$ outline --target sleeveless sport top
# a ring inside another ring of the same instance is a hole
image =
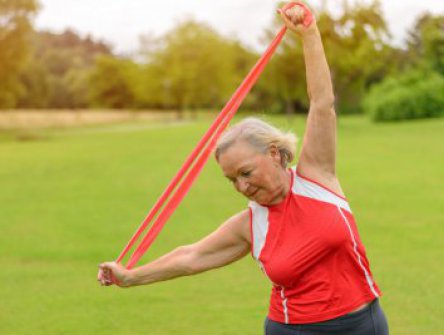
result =
[[[254,202],[250,202],[252,245],[252,254],[263,271],[273,284],[268,317],[272,320],[283,323],[299,324],[319,322],[335,318],[348,313],[381,295],[380,291],[372,277],[364,247],[360,239],[353,215],[346,199],[329,190],[318,183],[298,174],[295,168],[291,168],[291,190],[280,204],[269,206],[262,206]]]

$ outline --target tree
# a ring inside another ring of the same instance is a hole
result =
[[[409,32],[409,36],[407,40],[408,50],[413,66],[422,67],[440,73],[444,76],[444,15],[433,16],[433,15],[427,13],[420,16],[415,23],[413,27]]]
[[[359,3],[353,7],[345,6],[342,15],[334,21],[333,34],[327,35],[332,37],[325,41],[327,54],[332,70],[332,75],[335,87],[336,105],[339,112],[348,113],[358,113],[362,112],[361,104],[367,90],[372,83],[382,79],[389,70],[390,64],[388,55],[392,52],[392,48],[387,44],[390,36],[379,1],[374,1],[366,5]],[[321,35],[325,31],[321,21]]]
[[[23,67],[29,52],[29,37],[32,30],[30,21],[38,8],[36,0],[0,0],[0,79],[0,108],[10,108],[15,106],[17,98],[22,89],[19,79],[19,74]]]
[[[444,111],[444,16],[433,16],[427,13],[420,16],[409,31],[406,50],[398,50],[395,55],[400,65],[397,72],[392,76],[388,76],[378,84],[373,86],[364,100],[364,108],[374,121],[394,121],[442,116]]]
[[[89,79],[90,85],[90,96],[93,106],[99,107],[114,108],[120,109],[125,108],[131,108],[135,106],[136,98],[136,87],[138,79],[138,74],[140,71],[139,66],[130,60],[120,59],[111,56],[102,56],[96,59],[96,65],[92,71]]]
[[[386,56],[391,50],[386,41],[389,36],[386,23],[383,17],[380,4],[377,0],[369,4],[358,3],[352,7],[345,1],[338,16],[331,14],[325,6],[319,9],[317,17],[317,23],[321,33],[334,84],[337,108],[338,112],[361,112],[360,104],[366,90],[372,82],[380,80],[387,70]],[[302,46],[297,37],[293,34],[286,36],[271,64],[268,75],[272,80],[267,80],[266,84],[271,95],[278,99],[276,105],[289,113],[299,110],[307,111],[308,105],[305,83],[305,73],[303,62]],[[273,36],[270,31],[276,32],[278,27],[282,25],[282,21],[277,17],[272,28],[267,31],[268,39]]]
[[[95,64],[95,59],[100,55],[112,55],[111,48],[103,42],[93,40],[90,36],[82,37],[73,31],[68,29],[61,33],[54,33],[43,31],[33,33],[32,54],[22,72],[21,81],[24,89],[17,105],[23,108],[83,108],[89,106],[89,73]]]
[[[47,108],[49,104],[51,92],[51,77],[44,63],[39,59],[33,59],[28,61],[24,67],[20,76],[20,81],[23,88],[22,92],[17,100],[16,108]]]
[[[305,110],[307,105],[305,75],[302,47],[296,35],[288,33],[284,38],[272,59],[262,75],[262,79],[258,83],[258,89],[263,99],[263,107],[276,112],[284,112],[291,115],[297,111]],[[277,30],[282,24],[280,17],[276,17],[273,23],[273,27],[266,30],[266,40],[271,40],[275,35]]]
[[[148,61],[145,74],[146,86],[146,99],[167,108],[177,108],[180,113],[188,108],[208,107],[222,104],[229,96],[245,74],[244,69],[246,63],[250,63],[249,54],[238,42],[224,38],[206,24],[195,21],[191,19],[180,23],[169,32],[157,39],[151,38],[146,56]]]

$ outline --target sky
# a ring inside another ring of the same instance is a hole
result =
[[[260,42],[265,28],[269,27],[275,13],[275,8],[277,1],[267,0],[187,0],[181,1],[137,0],[40,0],[41,9],[35,20],[36,28],[60,32],[69,27],[83,35],[90,34],[97,39],[104,40],[112,45],[115,51],[122,54],[131,54],[137,51],[139,43],[139,37],[143,34],[150,34],[159,35],[171,28],[179,21],[190,17],[208,23],[224,36],[234,36],[238,38],[247,46],[260,50],[266,47]],[[384,14],[393,37],[393,44],[400,46],[406,37],[406,32],[412,25],[418,15],[426,11],[436,14],[444,14],[444,0],[381,0]],[[325,0],[333,11],[335,4],[340,4],[344,0]],[[307,2],[317,7],[324,0],[313,0]],[[360,0],[365,3],[370,0]]]

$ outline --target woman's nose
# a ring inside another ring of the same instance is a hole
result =
[[[248,184],[243,178],[238,178],[236,181],[235,185],[237,190],[242,193],[245,193],[249,185]]]

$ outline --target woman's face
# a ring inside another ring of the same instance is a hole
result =
[[[282,200],[282,195],[286,195],[286,188],[288,185],[287,172],[281,167],[281,157],[279,151],[275,148],[271,148],[265,153],[261,153],[247,143],[242,141],[234,144],[219,156],[218,162],[224,174],[233,184],[236,190],[249,199],[263,205],[272,205]]]

